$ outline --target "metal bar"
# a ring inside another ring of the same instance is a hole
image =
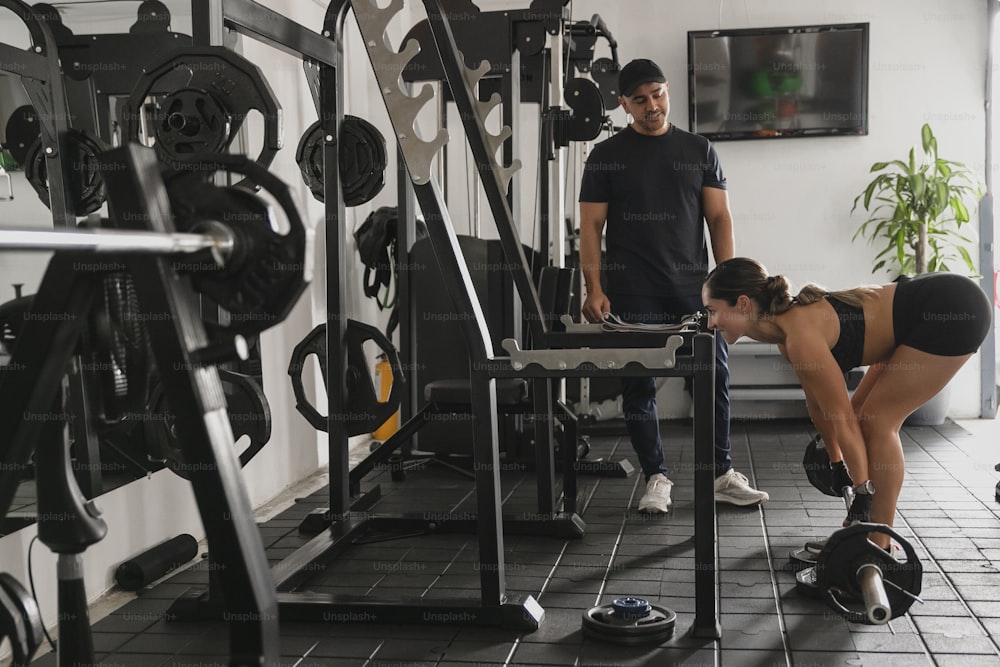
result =
[[[74,453],[76,461],[76,477],[82,491],[87,498],[95,498],[104,493],[100,443],[95,426],[97,420],[93,405],[85,399],[89,391],[97,391],[91,385],[96,379],[93,373],[85,374],[81,367],[81,357],[77,356],[73,361],[72,369],[68,376],[69,389],[67,397],[71,405],[71,413],[74,417],[73,423]]]
[[[883,582],[882,570],[875,563],[865,563],[858,568],[857,577],[864,602],[866,616],[871,623],[878,625],[888,623],[892,616],[891,607]]]
[[[11,46],[7,44],[0,43],[0,71],[8,72],[19,77],[40,80],[46,80],[49,72],[46,58]]]
[[[476,482],[476,501],[478,525],[481,603],[484,608],[498,608],[503,604],[506,597],[505,563],[499,469],[499,452],[496,380],[487,376],[481,365],[471,364],[471,406],[473,416],[473,454]]]
[[[486,131],[478,112],[478,103],[466,82],[466,65],[458,57],[459,50],[446,15],[437,0],[423,0],[428,16],[428,23],[438,48],[447,78],[466,133],[499,234],[507,265],[525,308],[533,341],[543,341],[548,328],[508,201],[504,195],[505,189],[492,152]],[[508,104],[517,104],[518,100],[514,98]]]
[[[320,121],[324,135],[323,147],[327,270],[326,274],[327,370],[328,421],[329,513],[334,522],[343,520],[350,511],[351,491],[349,452],[349,435],[342,415],[348,411],[347,383],[348,365],[346,338],[350,280],[349,273],[355,265],[347,239],[350,235],[341,185],[339,150],[340,125],[344,116],[343,27],[347,6],[341,6],[338,13],[332,14],[332,4],[324,20],[324,33],[334,36],[328,42],[331,52],[328,62],[319,66]]]
[[[397,203],[397,259],[401,267],[412,267],[411,256],[416,237],[416,221],[414,192],[407,173],[404,159],[398,145],[396,151]],[[411,277],[414,271],[408,270],[400,270],[398,277],[397,289],[399,345],[399,351],[404,371],[408,369],[412,375],[418,373],[420,358],[417,349],[415,326],[417,319],[415,300],[412,295]],[[401,417],[404,422],[409,420],[416,412],[423,392],[416,382],[409,381],[407,399],[400,403]],[[442,160],[446,158],[447,150],[441,152]],[[417,445],[417,441],[413,440],[413,445]]]
[[[0,250],[72,252],[86,253],[137,254],[190,254],[205,250],[216,250],[227,256],[232,250],[235,241],[231,236],[207,234],[183,233],[167,233],[97,229],[60,231],[50,230],[2,228],[0,232]]]
[[[719,611],[717,577],[717,529],[714,493],[714,446],[715,384],[716,364],[714,335],[707,333],[695,334],[693,343],[695,370],[693,377],[695,469],[695,618],[692,633],[694,637],[721,638],[721,625],[719,621]]]
[[[302,57],[331,66],[338,66],[340,61],[339,48],[332,40],[309,29],[279,13],[251,0],[222,0],[222,14],[225,25],[234,30],[297,57]]]
[[[195,46],[212,46],[223,45],[224,39],[224,28],[222,18],[222,0],[192,0],[192,41]]]
[[[385,462],[392,454],[396,450],[408,442],[414,434],[428,422],[436,411],[436,406],[429,402],[420,412],[405,421],[394,434],[380,445],[350,471],[350,478],[352,486],[358,483],[379,464]]]
[[[980,285],[995,303],[997,299],[994,268],[996,233],[995,228],[993,186],[993,114],[994,67],[996,60],[994,45],[997,16],[1000,12],[1000,4],[995,0],[987,0],[987,64],[985,77],[985,178],[986,194],[979,204],[979,236],[981,240],[978,259],[981,275]],[[980,349],[980,365],[981,397],[980,418],[995,419],[997,414],[996,357],[996,340],[995,327],[990,327],[985,340]]]
[[[558,411],[557,417],[562,425],[563,429],[563,511],[568,514],[575,514],[577,510],[577,497],[578,493],[577,476],[577,469],[579,434],[579,421],[577,417],[563,401],[556,401],[555,405]]]
[[[556,499],[555,488],[554,439],[552,397],[552,379],[534,378],[532,382],[534,440],[538,512],[543,515],[551,515],[555,510]]]

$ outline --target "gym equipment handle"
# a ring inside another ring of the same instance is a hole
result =
[[[864,601],[867,617],[872,624],[886,624],[891,618],[891,606],[884,586],[881,568],[873,563],[865,563],[858,568],[857,575]]]
[[[0,250],[43,251],[67,251],[109,253],[190,254],[210,249],[218,260],[224,261],[232,253],[235,243],[232,233],[223,225],[212,225],[208,233],[166,233],[94,229],[59,231],[28,229],[0,228]]]

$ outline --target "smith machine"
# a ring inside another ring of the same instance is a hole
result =
[[[491,68],[485,61],[474,71],[463,63],[447,16],[456,6],[425,0],[429,29],[425,37],[409,39],[398,52],[389,45],[384,28],[402,7],[401,0],[381,9],[369,0],[331,3],[323,32],[339,45],[347,9],[353,10],[389,115],[410,186],[425,220],[430,241],[470,351],[469,368],[477,508],[475,519],[359,514],[372,506],[371,494],[356,496],[357,478],[347,464],[348,425],[336,416],[348,412],[346,322],[338,315],[347,262],[338,243],[347,230],[328,233],[328,289],[330,320],[327,327],[327,372],[331,466],[330,507],[315,520],[325,524],[315,537],[274,569],[282,618],[317,621],[332,618],[364,618],[377,622],[428,623],[440,619],[460,619],[465,623],[510,626],[530,630],[538,626],[543,612],[533,597],[508,595],[504,577],[503,529],[578,535],[585,527],[575,512],[574,447],[565,448],[563,511],[556,511],[551,420],[538,420],[536,471],[539,482],[538,514],[543,518],[518,526],[501,518],[496,382],[507,377],[531,379],[538,414],[552,414],[551,389],[553,379],[605,375],[651,374],[694,378],[696,406],[697,596],[696,633],[715,636],[719,634],[715,581],[715,520],[712,484],[713,337],[706,334],[600,333],[585,324],[555,332],[543,312],[505,193],[512,169],[495,159],[508,130],[496,136],[485,131],[484,118],[500,96],[483,103],[475,93],[476,84]],[[484,187],[514,284],[526,311],[533,350],[520,350],[514,341],[504,343],[508,356],[494,354],[490,335],[439,186],[432,171],[432,160],[449,138],[441,127],[424,141],[415,131],[416,116],[435,96],[427,84],[414,97],[403,80],[407,65],[417,54],[437,53]],[[309,575],[347,549],[355,537],[370,529],[417,531],[469,531],[478,534],[481,599],[368,600],[298,591],[307,590]],[[339,71],[340,67],[320,67],[321,95],[328,138],[337,136],[336,119],[342,118]],[[358,468],[367,469],[399,447],[430,415],[424,410],[411,418]],[[535,3],[530,11],[549,18],[557,29],[562,24],[562,4]],[[327,141],[326,165],[335,163],[335,147]],[[328,194],[337,185],[327,172]],[[328,195],[328,224],[335,218]],[[413,239],[413,227],[403,238]],[[687,354],[676,354],[685,345]]]
[[[325,425],[330,437],[330,507],[308,518],[301,529],[316,536],[273,569],[282,619],[312,621],[347,618],[393,623],[459,622],[535,629],[544,613],[534,598],[507,594],[504,572],[503,530],[579,536],[586,528],[576,511],[575,448],[565,447],[562,510],[557,509],[552,421],[536,419],[536,470],[539,491],[537,519],[504,519],[501,514],[496,386],[498,378],[531,379],[537,414],[552,414],[552,380],[605,375],[647,374],[694,377],[696,390],[699,486],[697,562],[698,612],[695,625],[700,633],[718,633],[715,586],[714,509],[711,478],[712,336],[686,333],[688,354],[676,355],[684,337],[644,333],[601,334],[581,324],[556,333],[545,315],[520,242],[506,192],[512,168],[498,164],[496,156],[507,134],[489,135],[483,119],[498,99],[483,103],[475,93],[476,84],[491,68],[486,62],[473,71],[463,63],[446,15],[469,8],[468,3],[425,2],[428,30],[423,38],[411,37],[399,54],[387,45],[384,28],[403,5],[399,1],[381,9],[368,0],[332,2],[324,20],[322,58],[299,48],[313,39],[264,11],[239,12],[240,2],[222,2],[222,25],[264,41],[291,44],[303,54],[322,125],[327,236],[328,318],[324,353],[329,409]],[[343,418],[353,414],[350,385],[351,351],[358,329],[342,317],[347,268],[356,264],[341,242],[347,238],[335,140],[343,114],[343,26],[348,11],[353,9],[390,117],[405,176],[400,199],[402,239],[414,239],[413,197],[423,214],[431,242],[470,351],[469,368],[477,512],[474,519],[374,514],[368,511],[379,497],[378,487],[361,494],[360,479],[391,455],[434,414],[432,405],[410,417],[395,434],[352,470],[348,464],[348,437],[372,430],[372,424]],[[509,356],[497,356],[440,188],[432,171],[432,160],[449,137],[442,127],[426,142],[415,133],[415,116],[434,96],[429,85],[413,97],[404,81],[408,63],[419,54],[439,54],[441,71],[457,107],[494,218],[514,285],[524,307],[534,351],[509,348]],[[480,599],[363,599],[307,591],[310,576],[345,552],[359,535],[374,530],[407,532],[467,531],[479,535]],[[219,615],[219,595],[210,589],[194,590],[175,604],[171,612],[183,618]],[[563,2],[535,3],[524,15],[535,14],[537,40],[563,25]],[[581,122],[569,118],[560,130],[566,133]]]

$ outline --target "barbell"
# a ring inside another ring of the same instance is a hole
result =
[[[220,267],[224,267],[232,255],[236,241],[234,235],[227,225],[219,223],[205,225],[203,231],[197,233],[137,231],[105,229],[48,230],[32,229],[0,228],[0,251],[38,251],[116,254],[183,255],[209,251]]]
[[[801,571],[795,575],[798,590],[820,596],[829,606],[851,622],[870,624],[884,624],[908,611],[914,601],[923,602],[919,597],[922,583],[922,566],[911,544],[886,525],[860,522],[832,533],[819,555],[815,566]],[[870,533],[886,534],[900,545],[903,558],[898,558],[869,540]]]

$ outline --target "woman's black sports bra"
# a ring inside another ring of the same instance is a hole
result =
[[[825,295],[826,299],[837,313],[840,324],[840,335],[831,352],[841,370],[845,373],[861,365],[863,357],[865,333],[865,322],[863,308],[850,305],[831,295]]]

